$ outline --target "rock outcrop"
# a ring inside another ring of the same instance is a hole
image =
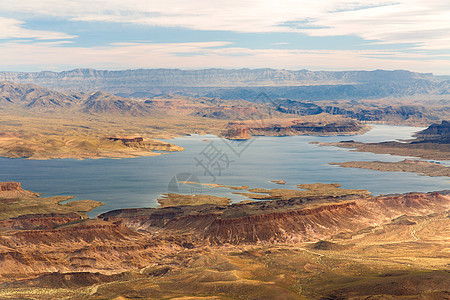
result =
[[[443,120],[440,124],[433,124],[429,126],[429,127],[417,133],[416,134],[417,137],[442,137],[450,135],[450,121]]]
[[[40,194],[29,191],[22,189],[21,184],[17,182],[13,182],[12,181],[8,182],[0,182],[0,199],[23,198],[31,198],[39,196],[39,195]]]
[[[222,134],[222,136],[226,137],[227,139],[242,140],[250,139],[251,137],[248,133],[248,125],[244,122],[230,122],[227,124],[227,128]]]
[[[125,145],[129,143],[138,143],[143,142],[143,138],[141,137],[127,137],[119,136],[116,136],[112,137],[107,137],[107,139],[114,141],[120,141],[124,143]]]
[[[364,133],[370,129],[370,127],[366,125],[350,119],[347,119],[334,122],[333,121],[315,122],[305,121],[301,119],[269,119],[267,120],[262,120],[235,122],[229,122],[227,128],[223,131],[221,135],[230,139],[247,139],[253,136],[279,136],[302,135],[316,135],[320,136],[341,135],[352,135]]]
[[[450,144],[450,121],[443,120],[441,124],[431,124],[428,128],[415,134],[417,140],[410,142],[413,144],[436,143],[441,144]]]
[[[392,106],[375,108],[349,108],[347,109],[336,106],[325,106],[323,109],[324,112],[335,115],[340,115],[351,118],[356,119],[360,121],[370,122],[395,123],[395,122],[400,123],[407,120],[413,120],[418,121],[424,118],[427,113],[425,107],[409,106],[404,105],[395,107]]]
[[[21,184],[16,182],[4,182],[0,183],[0,190],[1,192],[10,191],[22,191]]]
[[[32,228],[41,226],[44,228],[52,228],[55,226],[46,224],[47,221],[55,225],[62,224],[82,219],[87,218],[85,213],[97,207],[104,204],[98,201],[88,200],[70,201],[61,205],[61,202],[75,198],[71,196],[57,196],[45,198],[40,198],[40,194],[22,189],[20,183],[12,182],[0,182],[0,229],[18,228]]]
[[[82,111],[86,113],[97,114],[113,114],[129,116],[148,116],[152,114],[152,109],[144,104],[144,103],[109,94],[104,92],[98,91],[86,97],[85,101],[83,103]]]

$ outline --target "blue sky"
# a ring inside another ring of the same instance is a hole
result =
[[[446,75],[450,74],[450,2],[441,0],[375,1],[343,1],[327,0],[307,1],[302,0],[252,1],[156,0],[39,0],[1,0],[0,8],[0,71],[30,71],[51,70],[58,71],[81,67],[105,69],[166,68],[196,69],[201,68],[273,68],[321,70],[402,69]]]

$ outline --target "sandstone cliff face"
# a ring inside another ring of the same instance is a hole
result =
[[[0,191],[20,191],[22,190],[21,185],[20,183],[12,182],[2,182],[4,183],[0,183]]]
[[[20,183],[9,181],[11,182],[0,182],[0,199],[23,198],[31,198],[39,196],[39,195],[40,194],[29,191],[27,191],[21,188],[21,184]]]
[[[147,235],[143,235],[133,231],[120,224],[120,222],[113,223],[97,220],[87,220],[80,223],[51,229],[31,230],[22,230],[4,235],[0,235],[0,277],[28,278],[32,278],[39,274],[58,272],[101,272],[105,274],[115,274],[135,268],[139,268],[153,262],[165,247],[158,239],[152,239]],[[54,224],[56,219],[46,219],[50,224]],[[168,248],[178,247],[173,245]]]
[[[293,130],[304,133],[313,133],[321,135],[340,134],[338,135],[347,134],[354,134],[360,132],[366,131],[368,129],[363,125],[357,122],[352,120],[348,120],[350,121],[339,123],[334,123],[322,125],[312,124],[297,124],[291,127]]]
[[[440,137],[449,136],[450,134],[450,121],[445,120],[440,123],[442,124],[433,124],[424,130],[420,131],[421,132],[416,133],[416,136],[421,137],[434,137],[438,138]]]

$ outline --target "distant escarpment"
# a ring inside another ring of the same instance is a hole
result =
[[[368,99],[372,98],[397,97],[425,94],[442,95],[450,94],[449,81],[426,73],[418,73],[401,70],[391,71],[382,70],[366,71],[341,71],[337,72],[301,70],[280,70],[264,68],[266,69],[215,69],[193,70],[165,69],[147,69],[116,71],[85,69],[78,69],[60,72],[0,72],[0,80],[11,81],[19,83],[34,83],[61,91],[76,90],[87,92],[93,92],[99,90],[130,97],[148,97],[165,93],[219,97],[225,99],[236,99],[253,100],[262,92],[266,93],[271,99],[282,98],[287,98],[298,100]]]

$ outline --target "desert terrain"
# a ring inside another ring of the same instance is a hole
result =
[[[247,139],[253,136],[319,135],[324,136],[361,134],[371,129],[367,123],[377,123],[425,126],[448,119],[449,113],[447,100],[410,101],[377,99],[354,101],[345,100],[297,101],[284,98],[270,98],[263,92],[252,100],[234,99],[224,99],[217,97],[178,95],[165,94],[149,96],[145,94],[138,94],[129,98],[100,91],[91,92],[66,90],[53,90],[29,83],[23,84],[4,81],[0,83],[0,156],[12,158],[46,159],[59,158],[118,158],[159,155],[173,151],[182,151],[182,147],[158,140],[196,133],[209,133],[231,139]],[[437,154],[441,145],[422,142],[420,146],[386,144],[383,151],[373,149],[373,145],[340,144],[344,147],[370,148],[380,153],[394,153],[417,156],[421,149]],[[135,143],[125,142],[131,138],[141,138],[140,142]],[[422,153],[423,158],[431,157]],[[386,150],[390,147],[396,150]]]
[[[27,191],[17,182],[0,182],[0,299],[368,299],[444,299],[450,297],[450,278],[449,267],[450,191],[374,196],[362,186],[358,189],[344,189],[337,183],[301,183],[291,186],[281,179],[271,181],[280,185],[273,189],[215,183],[183,182],[189,185],[228,189],[233,193],[247,199],[233,204],[230,198],[204,194],[163,193],[158,199],[159,207],[118,209],[88,219],[87,213],[104,204],[93,200],[75,200],[70,196],[41,197],[38,191]],[[408,101],[399,99],[334,99],[335,87],[329,87],[329,97],[309,101],[305,99],[237,97],[242,94],[241,87],[229,87],[225,90],[214,89],[203,95],[177,94],[153,94],[147,91],[117,89],[113,95],[108,92],[55,87],[51,89],[29,83],[1,82],[0,87],[0,157],[40,160],[70,158],[80,159],[119,158],[160,155],[185,149],[167,140],[180,136],[209,133],[227,139],[244,140],[259,136],[315,135],[324,136],[361,134],[371,129],[370,123],[398,124],[428,127],[412,140],[376,143],[363,143],[349,139],[336,143],[322,143],[317,146],[336,146],[358,151],[418,157],[422,159],[449,160],[448,137],[448,106],[445,99]],[[448,176],[448,166],[421,160],[405,160],[398,162],[342,162],[339,166],[385,171],[415,172],[428,176]],[[288,95],[293,87],[278,87]],[[73,78],[67,82],[80,87]]]
[[[273,200],[259,201],[230,204],[222,203],[142,209],[121,209],[101,214],[95,219],[86,219],[82,213],[102,203],[90,202],[58,204],[62,199],[40,199],[37,194],[23,190],[18,183],[2,183],[0,234],[0,298],[5,299],[125,299],[140,298],[163,299],[378,299],[443,299],[449,296],[450,282],[448,246],[450,197],[448,192],[416,193],[375,197],[363,190],[341,190],[338,184],[330,185],[319,184],[303,185],[291,190],[253,191],[270,195]],[[23,200],[39,203],[38,214],[31,214],[22,204]]]
[[[350,1],[264,0],[252,1],[108,0],[0,0],[0,300],[396,300],[450,300],[450,0]]]
[[[31,84],[17,84],[4,82],[0,84],[0,129],[0,156],[12,158],[44,159],[65,158],[119,158],[161,155],[161,152],[182,151],[182,147],[158,140],[196,133],[209,133],[228,138],[240,138],[238,130],[244,125],[249,134],[242,138],[249,138],[253,135],[292,135],[305,134],[318,135],[357,134],[369,130],[370,127],[357,121],[325,113],[301,116],[284,112],[272,103],[257,103],[241,100],[226,101],[216,98],[165,95],[151,98],[139,98],[129,99],[99,91],[91,93],[79,92],[58,92]],[[140,142],[126,141],[138,137]]]

